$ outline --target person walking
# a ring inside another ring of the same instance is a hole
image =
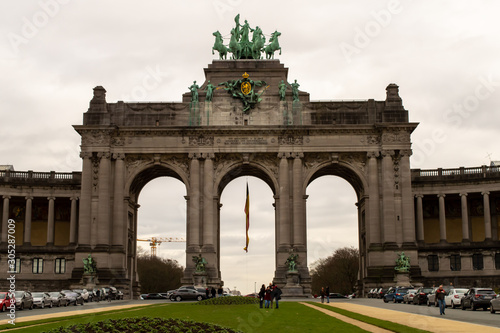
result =
[[[325,291],[327,300],[327,303],[331,302],[330,301],[330,291],[329,286],[327,286]]]
[[[100,291],[98,288],[95,293],[96,295],[96,301],[99,302],[100,300]]]
[[[223,290],[222,286],[219,286],[218,291],[217,289],[218,295],[218,297],[222,297],[223,295]]]
[[[263,304],[265,296],[266,291],[265,284],[262,284],[261,288],[258,294],[259,300],[260,308],[263,308]]]
[[[445,315],[445,307],[446,309],[445,298],[446,292],[443,288],[443,285],[440,285],[438,289],[436,291],[436,295],[435,297],[438,303],[440,312],[440,315]]]
[[[216,291],[214,287],[211,287],[211,294],[212,298],[215,298],[216,296]]]
[[[320,295],[321,299],[321,303],[324,303],[325,294],[325,290],[323,286],[321,289]]]

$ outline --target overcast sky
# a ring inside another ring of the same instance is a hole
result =
[[[290,1],[284,2],[228,0],[168,1],[25,0],[13,2],[1,1],[0,9],[0,164],[13,164],[16,170],[57,171],[81,170],[79,151],[80,138],[70,125],[80,124],[92,95],[92,88],[101,84],[107,91],[107,101],[179,101],[193,80],[204,82],[203,69],[216,57],[211,54],[214,30],[227,36],[234,24],[233,18],[238,13],[254,27],[259,25],[266,36],[279,29],[282,54],[279,58],[289,70],[289,82],[297,78],[301,89],[310,93],[311,100],[385,99],[385,88],[390,83],[398,83],[405,108],[409,110],[410,121],[420,123],[412,135],[413,149],[411,168],[444,168],[480,166],[500,158],[498,147],[500,71],[499,65],[500,5],[499,1]],[[249,254],[244,254],[244,217],[243,212],[246,176],[229,183],[223,193],[221,227],[222,277],[227,286],[249,292],[257,285],[270,282],[274,272],[274,225],[271,190],[260,180],[250,177],[252,229]],[[316,179],[308,188],[308,220],[309,264],[343,246],[357,246],[357,221],[354,191],[344,180],[332,177]],[[180,182],[158,178],[146,186],[140,198],[139,236],[185,236],[185,188]],[[185,266],[184,244],[161,244],[161,256],[176,258]],[[153,73],[156,81],[144,88],[144,78]]]

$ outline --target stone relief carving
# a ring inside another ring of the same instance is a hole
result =
[[[132,174],[137,168],[141,168],[145,165],[151,163],[153,160],[153,156],[149,154],[144,154],[146,155],[133,155],[131,156],[127,155],[125,161],[127,172],[128,175]]]
[[[310,169],[315,167],[326,160],[330,160],[331,154],[327,153],[306,153],[304,157],[304,166],[306,169]]]
[[[190,136],[189,139],[189,146],[213,146],[214,142],[214,137],[212,136],[205,136],[201,135],[199,136]]]
[[[82,145],[109,145],[110,143],[110,135],[109,131],[101,130],[91,130],[81,134],[82,136]]]
[[[267,169],[272,172],[276,179],[277,177],[278,179],[279,169],[279,161],[275,156],[276,155],[271,153],[271,154],[256,154],[253,160],[254,162],[261,165]]]
[[[279,145],[303,145],[303,136],[293,135],[286,135],[284,136],[278,136],[278,141]]]
[[[91,159],[92,163],[92,182],[93,190],[96,191],[97,191],[98,187],[98,183],[99,175],[98,177],[99,171],[99,164],[100,160],[97,156],[93,156]]]
[[[243,161],[243,156],[240,154],[229,153],[231,154],[216,154],[214,160],[214,178],[219,178],[223,170],[226,170],[228,166],[234,164],[238,162]],[[251,160],[252,156],[249,156],[249,160]]]
[[[363,172],[365,172],[366,158],[366,154],[362,153],[343,153],[345,154],[340,154],[340,161],[343,161],[352,165],[356,167],[362,171]]]
[[[365,137],[362,137],[360,141],[362,143],[371,144],[375,145],[380,143],[380,136],[376,135],[369,135]]]
[[[399,131],[395,132],[389,131],[391,132],[386,132],[382,133],[382,143],[405,143],[410,142],[410,133],[405,131]]]

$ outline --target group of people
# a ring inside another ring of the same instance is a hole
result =
[[[223,289],[221,285],[217,290],[213,287],[209,288],[207,287],[205,291],[206,292],[206,296],[207,300],[209,298],[222,297],[223,295]]]
[[[281,290],[277,285],[270,283],[267,287],[263,284],[258,294],[259,300],[260,308],[263,308],[263,304],[265,308],[272,308],[273,306],[273,300],[275,304],[275,308],[278,309],[279,307],[279,301],[281,298],[282,291]]]

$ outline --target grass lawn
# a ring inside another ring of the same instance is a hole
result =
[[[59,318],[29,323],[31,325],[44,322],[46,323],[30,327],[26,327],[14,332],[34,332],[38,333],[61,326],[69,326],[76,323],[86,323],[104,320],[110,318],[114,319],[134,317],[143,317],[176,318],[211,323],[245,332],[341,332],[366,332],[355,326],[348,324],[308,307],[295,302],[282,302],[279,309],[261,309],[256,305],[193,305],[193,303],[167,304],[152,305],[138,309],[130,309],[115,311],[111,311],[101,314],[81,315],[69,318]],[[17,328],[28,323],[20,323],[15,326],[9,325],[3,325],[0,329],[11,328]]]

